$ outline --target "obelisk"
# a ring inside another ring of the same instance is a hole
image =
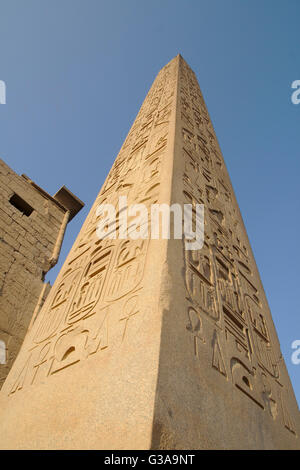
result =
[[[196,77],[179,54],[157,76],[39,315],[27,335],[21,351],[0,393],[0,448],[20,449],[299,449],[299,412],[263,288],[223,158]],[[149,209],[155,204],[204,205],[205,223],[203,247],[197,250],[187,250],[185,239],[121,238],[98,238],[99,204],[116,204],[120,195],[126,196],[128,205],[143,204]]]

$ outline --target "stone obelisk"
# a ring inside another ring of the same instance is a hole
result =
[[[263,288],[223,158],[196,77],[179,54],[161,70],[154,82],[129,133],[38,317],[28,332],[21,351],[0,393],[0,448],[64,449],[299,449],[299,411],[283,358]],[[205,205],[205,236],[202,250],[186,250],[184,239],[99,239],[96,232],[99,204],[109,203],[116,205],[119,195],[127,196],[128,204],[144,203],[148,209],[153,203]]]

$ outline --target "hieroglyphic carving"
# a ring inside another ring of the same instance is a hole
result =
[[[104,353],[115,341],[125,342],[137,319],[142,317],[139,301],[148,249],[149,240],[115,239],[98,240],[96,230],[100,217],[97,213],[97,205],[109,203],[116,206],[120,195],[127,197],[128,204],[143,203],[148,207],[159,200],[161,167],[168,140],[170,120],[174,106],[176,82],[176,63],[171,63],[160,72],[149,92],[88,216],[38,320],[32,330],[33,340],[29,345],[23,363],[11,382],[10,393],[14,393],[26,384],[35,384],[100,352]],[[119,213],[117,213],[116,229],[119,229]]]
[[[212,366],[224,375],[230,378],[237,389],[276,419],[281,414],[284,425],[289,431],[294,432],[294,427],[290,419],[282,393],[277,391],[278,386],[283,387],[280,381],[280,351],[274,347],[268,323],[270,316],[266,302],[262,303],[263,293],[258,276],[255,272],[256,268],[248,241],[218,143],[197,80],[188,65],[182,60],[179,76],[179,102],[180,108],[182,147],[184,162],[182,178],[184,201],[194,205],[201,202],[205,204],[205,242],[202,251],[191,253],[185,253],[185,279],[188,304],[192,303],[193,307],[188,306],[188,323],[187,330],[194,335],[194,350],[197,357],[199,344],[206,347],[211,344]],[[203,330],[203,322],[206,317],[215,320],[214,333],[209,337]],[[222,354],[219,335],[226,350],[226,354]]]
[[[195,308],[194,308],[190,306],[188,309],[188,322],[186,326],[187,330],[193,335],[194,340],[194,353],[196,357],[199,357],[199,350],[198,343],[201,342],[205,344],[205,339],[203,335],[202,326],[202,322],[201,317]]]
[[[219,372],[226,377],[227,377],[226,368],[218,338],[217,331],[215,330],[213,337],[212,344],[213,342],[212,349],[212,367],[214,367]]]
[[[160,72],[149,92],[75,243],[65,264],[32,331],[32,340],[27,342],[23,359],[10,379],[9,392],[14,394],[25,386],[37,384],[80,365],[83,361],[104,360],[113,348],[123,348],[143,327],[144,306],[141,300],[146,282],[144,276],[147,261],[149,257],[149,240],[99,240],[96,235],[98,204],[111,203],[117,206],[118,195],[125,195],[129,203],[144,203],[149,208],[152,203],[160,202],[161,188],[164,183],[161,174],[165,158],[172,158],[166,149],[175,147],[173,157],[179,160],[174,162],[177,196],[180,202],[192,204],[194,223],[196,204],[205,204],[205,243],[200,251],[185,251],[183,256],[184,266],[183,276],[185,309],[183,313],[183,325],[193,361],[198,362],[205,356],[211,377],[224,382],[249,405],[249,400],[272,419],[281,422],[283,428],[295,434],[294,426],[289,408],[290,403],[279,349],[255,263],[214,130],[195,76],[186,64],[179,58],[176,63],[171,63]],[[171,122],[173,145],[168,148]],[[177,168],[182,168],[182,180],[178,177]],[[116,228],[118,232],[120,215],[118,212]]]
[[[136,288],[142,279],[147,249],[148,241],[143,239],[133,240],[127,239],[118,245],[118,251],[116,257],[116,261],[111,271],[111,279],[110,284],[108,287],[105,299],[107,301],[113,301],[130,293]]]
[[[186,258],[186,286],[189,297],[198,310],[216,320],[220,317],[217,309],[217,303],[214,276],[208,249],[195,251],[189,250],[185,250]]]

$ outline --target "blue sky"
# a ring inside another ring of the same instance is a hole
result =
[[[300,338],[299,299],[299,282],[300,260],[298,245],[299,233],[300,106],[291,103],[291,83],[299,78],[300,0],[59,0],[0,0],[0,78],[7,84],[7,105],[0,105],[0,155],[17,173],[25,173],[52,195],[63,183],[86,203],[86,208],[69,224],[59,264],[47,277],[53,281],[87,214],[156,74],[174,56],[180,52],[196,73],[212,119],[240,206],[278,332],[281,345],[297,397],[300,403],[300,367],[291,363],[291,342]]]

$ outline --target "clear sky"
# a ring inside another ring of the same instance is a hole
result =
[[[0,105],[0,156],[17,172],[26,174],[52,195],[63,183],[86,203],[86,208],[69,224],[63,247],[60,264],[47,276],[52,283],[86,216],[102,184],[151,84],[159,70],[180,52],[196,73],[215,128],[239,203],[269,302],[285,359],[300,403],[300,367],[291,363],[291,342],[300,338],[299,233],[300,106],[291,103],[291,83],[300,79],[300,0],[25,0],[0,0],[0,78],[7,84],[7,105]]]

